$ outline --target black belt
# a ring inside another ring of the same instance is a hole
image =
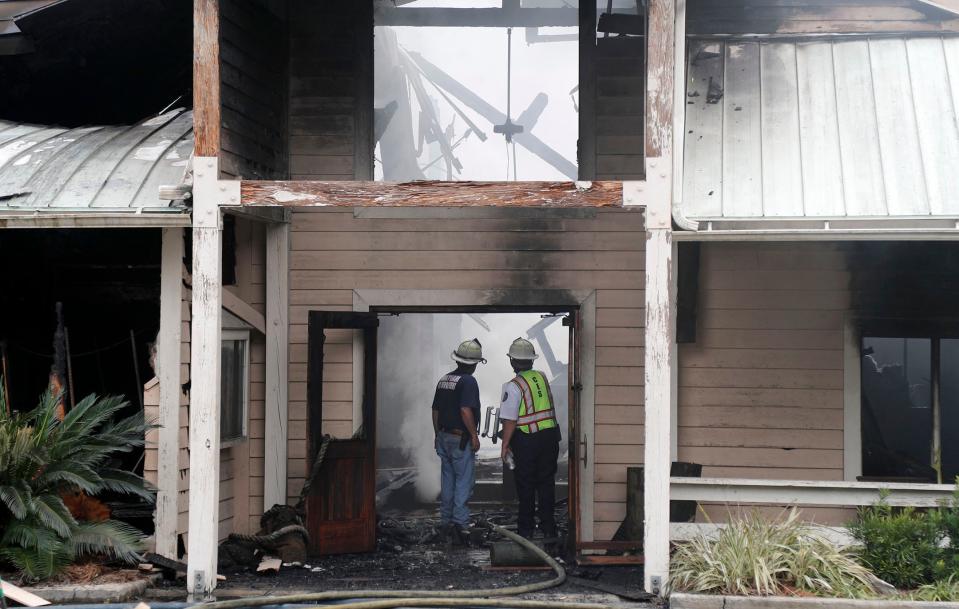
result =
[[[447,433],[452,435],[461,436],[465,434],[467,432],[465,432],[461,429],[447,429],[441,428],[440,431],[444,433]]]

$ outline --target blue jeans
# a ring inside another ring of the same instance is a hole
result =
[[[467,441],[465,449],[460,449],[461,436],[439,432],[435,444],[436,451],[441,460],[441,468],[440,519],[443,526],[451,523],[463,527],[468,526],[470,515],[467,503],[472,494],[475,480],[475,454]]]

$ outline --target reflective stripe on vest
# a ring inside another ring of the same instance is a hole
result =
[[[517,428],[524,433],[533,433],[558,426],[556,419],[550,387],[545,377],[541,372],[532,370],[521,372],[511,381],[521,390],[522,400],[517,421]]]

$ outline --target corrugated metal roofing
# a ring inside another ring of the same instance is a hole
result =
[[[83,127],[74,129],[0,122],[0,210],[30,211],[35,210],[61,211],[74,210],[116,211],[179,209],[170,202],[158,199],[159,185],[174,185],[181,182],[193,148],[193,112],[177,109],[132,126]]]
[[[926,37],[812,41],[808,42],[691,41],[689,51],[686,116],[684,188],[682,211],[689,219],[828,218],[900,218],[959,217],[959,38]]]

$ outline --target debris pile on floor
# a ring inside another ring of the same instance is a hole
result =
[[[241,567],[256,567],[259,572],[274,572],[279,570],[280,564],[297,562],[302,564],[306,559],[309,536],[303,522],[303,517],[295,507],[283,505],[276,505],[262,515],[260,520],[261,530],[255,535],[231,534],[228,539],[221,543],[218,550],[218,563],[222,568]]]

